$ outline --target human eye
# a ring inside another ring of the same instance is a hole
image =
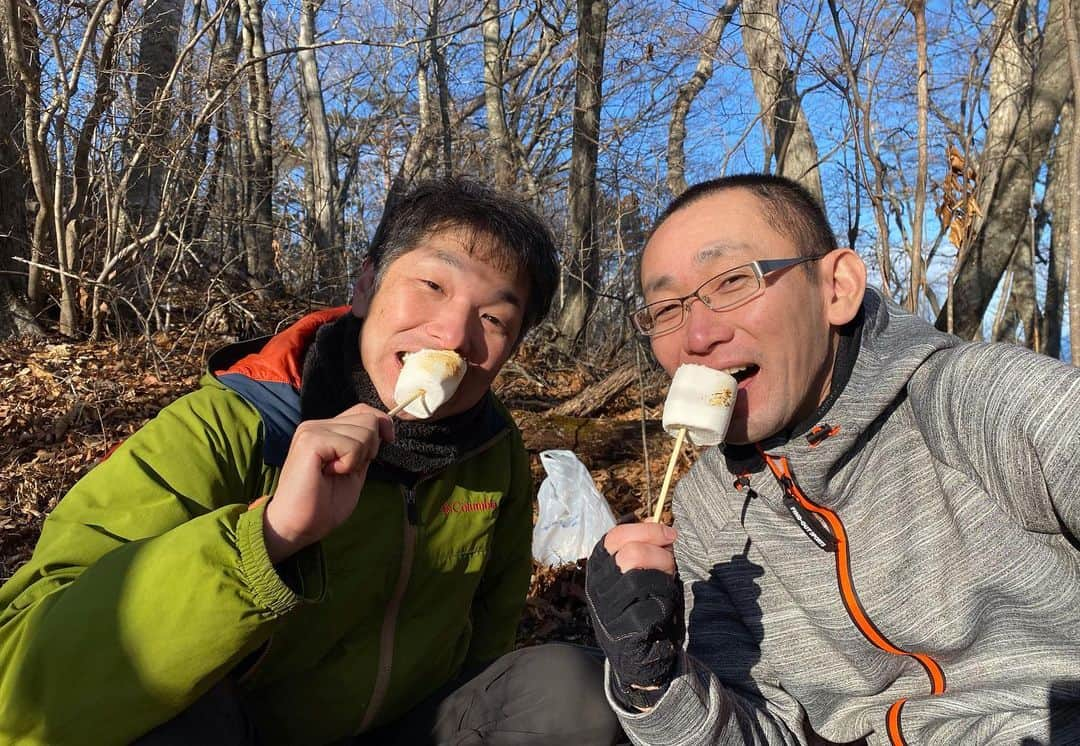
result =
[[[419,284],[424,288],[434,293],[442,293],[443,289],[442,285],[435,280],[422,277],[418,279]]]
[[[674,317],[680,313],[682,304],[674,299],[669,301],[661,301],[649,306],[648,310],[650,315],[655,322],[661,323]]]
[[[498,332],[505,333],[507,328],[506,323],[498,317],[490,313],[486,313],[481,316],[486,326]]]
[[[701,289],[700,294],[705,297],[738,293],[742,292],[750,285],[754,284],[754,275],[748,267],[738,267],[722,274],[710,281]]]

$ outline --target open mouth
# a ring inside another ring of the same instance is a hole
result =
[[[750,364],[746,366],[734,367],[726,369],[723,371],[734,377],[737,383],[741,383],[754,375],[758,372],[759,368],[756,364]]]

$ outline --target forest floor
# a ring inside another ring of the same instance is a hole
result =
[[[117,340],[76,342],[57,336],[0,342],[0,541],[0,584],[30,557],[43,520],[72,485],[108,452],[173,400],[195,388],[209,354],[223,344],[259,333],[231,335],[184,327],[168,333]],[[648,424],[648,451],[628,436],[615,448],[587,435],[566,443],[557,442],[559,430],[539,438],[529,434],[545,430],[547,412],[601,381],[614,365],[593,367],[555,352],[549,345],[526,343],[495,381],[494,388],[522,426],[531,455],[535,490],[546,477],[538,456],[543,447],[572,448],[585,465],[617,517],[633,512],[643,518],[649,511],[649,495],[655,497],[672,447],[663,437],[658,424],[666,388],[663,375],[651,367],[588,417],[597,424],[623,424],[622,433],[634,432],[633,423]],[[585,561],[552,568],[536,565],[518,635],[521,646],[554,640],[588,643],[593,642],[583,602]],[[256,333],[274,331],[273,321],[254,325]],[[282,305],[280,317],[296,317],[300,311]],[[688,449],[676,473],[684,472],[692,455]]]

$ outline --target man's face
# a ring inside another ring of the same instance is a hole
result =
[[[388,267],[367,308],[360,341],[361,360],[385,406],[394,405],[393,392],[402,367],[403,354],[426,348],[455,350],[466,360],[468,370],[453,397],[437,410],[435,419],[465,411],[480,400],[511,353],[520,334],[528,291],[527,279],[515,272],[496,269],[489,261],[488,237],[460,227],[450,227],[429,233],[412,250],[398,257]]]
[[[657,360],[671,376],[684,363],[702,364],[715,369],[746,368],[735,375],[739,390],[727,438],[730,443],[753,443],[776,433],[810,415],[828,394],[832,364],[830,325],[826,317],[826,288],[808,277],[802,265],[766,275],[766,292],[747,303],[727,311],[713,312],[696,299],[691,302],[685,324],[677,330],[650,338]],[[757,260],[791,258],[801,253],[790,239],[774,230],[764,218],[761,202],[747,190],[735,188],[708,195],[674,213],[656,230],[645,249],[640,273],[646,303],[690,294],[706,280],[726,270]],[[818,272],[816,262],[809,267]]]

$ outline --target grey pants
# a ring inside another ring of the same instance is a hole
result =
[[[487,744],[494,746],[539,746],[546,744],[585,746],[610,746],[623,741],[621,729],[603,694],[602,658],[594,651],[577,646],[555,643],[513,651],[478,671],[465,672],[460,678],[447,684],[396,722],[372,732],[342,740],[336,746],[367,746],[389,744],[460,746]],[[180,746],[184,744],[204,744],[216,746],[259,746],[258,735],[243,712],[235,685],[226,680],[175,718],[159,726],[136,742],[139,746]]]

